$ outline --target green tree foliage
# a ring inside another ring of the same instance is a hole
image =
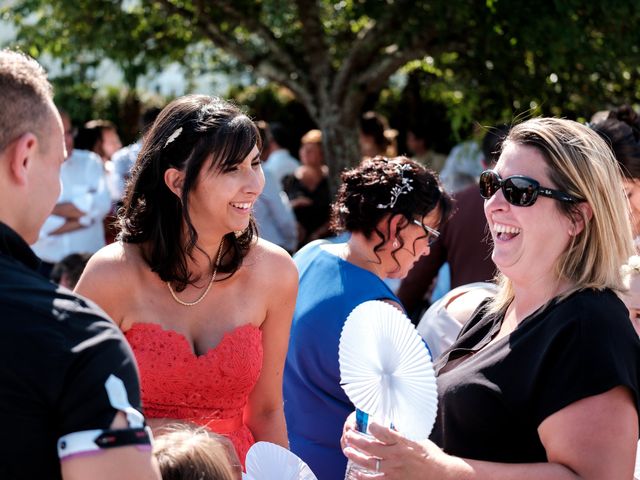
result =
[[[453,128],[462,129],[473,121],[491,123],[539,113],[576,117],[587,117],[595,110],[624,101],[633,102],[639,93],[638,36],[635,26],[640,22],[640,2],[629,0],[548,0],[540,3],[508,0],[61,0],[16,0],[2,11],[19,26],[20,41],[35,55],[46,51],[66,63],[92,64],[107,56],[120,65],[130,86],[140,74],[177,60],[187,65],[208,64],[220,52],[253,74],[287,88],[304,107],[312,121],[324,131],[326,159],[335,177],[343,167],[358,161],[357,120],[369,97],[376,95],[387,85],[390,77],[400,69],[422,80],[421,99],[446,105]]]
[[[61,61],[63,66],[88,68],[97,66],[102,59],[109,58],[121,67],[125,81],[130,87],[135,88],[137,78],[148,71],[184,57],[186,49],[196,40],[180,19],[174,16],[168,16],[152,2],[105,0],[17,0],[1,10],[4,18],[18,25],[18,39],[28,53],[35,57],[45,52]]]

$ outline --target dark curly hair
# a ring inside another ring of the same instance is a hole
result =
[[[360,232],[368,238],[375,234],[381,239],[374,249],[376,254],[389,236],[391,218],[396,215],[402,215],[406,221],[399,225],[400,229],[406,228],[413,219],[422,218],[438,207],[440,214],[440,224],[444,223],[449,217],[452,207],[452,200],[439,183],[436,174],[414,161],[402,156],[391,158],[378,156],[365,160],[357,167],[342,173],[342,183],[338,191],[336,201],[332,206],[331,227],[335,232]],[[387,216],[387,232],[379,230],[380,221]],[[399,239],[401,245],[391,252],[394,259],[396,252],[404,247],[403,240]]]
[[[222,173],[229,172],[246,158],[255,146],[261,149],[261,140],[255,124],[236,106],[222,99],[203,95],[188,95],[175,100],[164,108],[150,130],[133,170],[122,207],[118,214],[121,232],[118,238],[127,243],[143,244],[142,253],[145,260],[162,280],[174,283],[178,292],[199,280],[187,269],[187,257],[193,258],[193,250],[197,247],[198,235],[191,221],[188,209],[190,193],[195,186],[200,171],[205,168]],[[232,274],[237,271],[258,233],[252,216],[248,228],[237,237],[232,231],[224,237],[223,263],[219,267],[219,272]],[[181,197],[177,197],[166,185],[164,175],[168,168],[175,168],[185,173]],[[215,267],[215,260],[209,257],[211,272]]]
[[[588,125],[599,134],[611,147],[625,177],[629,179],[640,179],[640,119],[637,113],[628,105],[624,105],[620,107],[609,111],[607,117]]]

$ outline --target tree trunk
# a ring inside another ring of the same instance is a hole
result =
[[[358,141],[357,125],[334,122],[322,122],[320,126],[323,133],[323,139],[325,160],[329,168],[331,192],[335,193],[340,183],[340,176],[343,170],[357,165],[360,159],[360,151]]]
[[[323,134],[323,142],[325,161],[329,168],[330,182],[331,191],[335,194],[341,182],[340,177],[343,170],[356,166],[360,161],[361,157],[358,136],[358,120],[364,99],[364,95],[353,96],[350,102],[341,105],[333,96],[327,95],[328,100],[325,105],[319,105],[317,123]],[[331,81],[325,84],[330,85]]]

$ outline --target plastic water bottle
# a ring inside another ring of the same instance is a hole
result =
[[[369,416],[368,414],[360,410],[356,409],[356,429],[359,434],[365,436],[369,436],[368,432]],[[347,466],[345,474],[345,480],[352,480],[356,477],[353,476],[353,472],[378,473],[360,466],[350,460],[348,460]]]

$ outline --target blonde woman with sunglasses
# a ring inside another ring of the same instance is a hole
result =
[[[484,208],[494,245],[492,258],[500,272],[498,295],[480,305],[455,342],[437,363],[439,406],[438,418],[430,440],[410,442],[398,433],[377,425],[370,427],[376,438],[366,439],[353,435],[349,421],[343,439],[344,452],[351,460],[384,474],[384,479],[531,479],[632,479],[638,432],[638,410],[640,343],[629,321],[627,311],[615,293],[624,290],[619,268],[633,251],[632,234],[619,170],[610,150],[595,132],[573,121],[549,118],[528,120],[510,130],[495,168],[482,174],[479,193],[486,199]],[[372,478],[363,474],[356,478]]]

